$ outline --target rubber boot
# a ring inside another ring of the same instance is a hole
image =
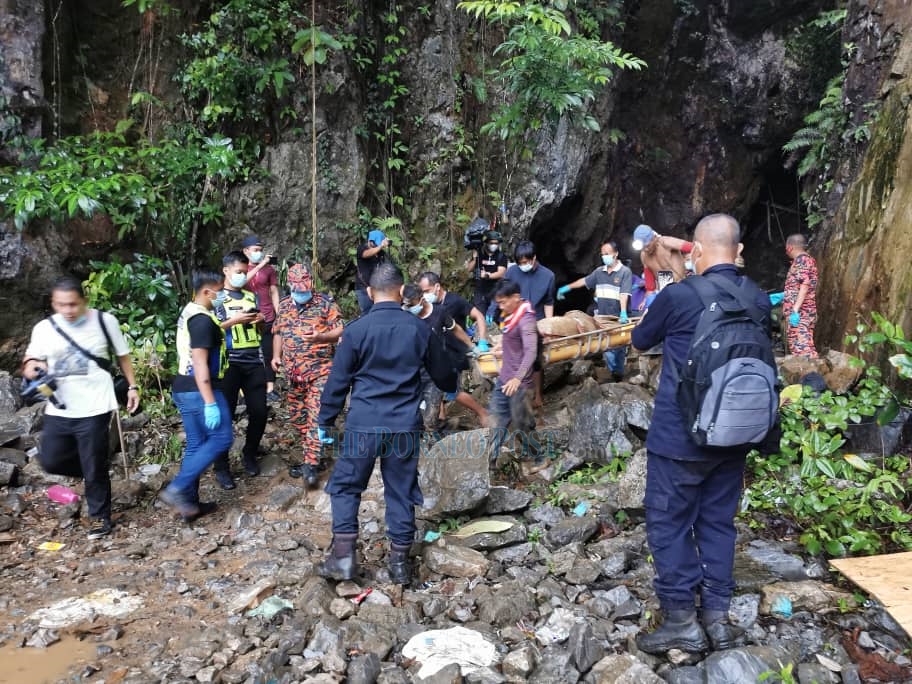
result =
[[[349,534],[334,534],[330,552],[326,558],[318,565],[317,570],[318,575],[340,581],[350,580],[356,575],[358,570],[356,544],[357,533]]]
[[[671,610],[667,611],[662,625],[650,634],[639,635],[635,640],[640,650],[652,654],[662,654],[672,649],[676,649],[691,653],[699,653],[708,650],[709,644],[706,634],[697,619],[697,613],[695,609]]]
[[[404,545],[391,542],[390,547],[388,566],[391,582],[395,584],[408,585],[411,580],[411,570],[409,558],[409,553],[411,549],[411,544]]]
[[[714,650],[723,650],[735,647],[745,632],[744,629],[730,622],[727,611],[715,610],[703,610],[702,621],[705,631]]]

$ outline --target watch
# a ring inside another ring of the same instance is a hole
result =
[[[140,389],[138,386],[134,385],[130,385],[128,388],[128,391],[132,391],[134,390],[138,391]]]

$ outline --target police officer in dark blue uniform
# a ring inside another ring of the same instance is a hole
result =
[[[639,649],[651,653],[663,653],[675,648],[690,652],[706,651],[710,642],[715,649],[731,648],[743,631],[728,621],[728,612],[734,587],[733,566],[736,534],[734,522],[742,487],[747,448],[720,451],[698,447],[690,438],[678,406],[671,366],[681,367],[686,359],[691,340],[703,310],[701,300],[683,283],[663,288],[632,335],[633,346],[643,351],[663,342],[664,363],[646,444],[648,464],[645,498],[647,536],[656,569],[655,589],[664,614],[663,624],[654,632],[637,638]],[[744,277],[738,275],[734,262],[738,255],[740,228],[733,217],[716,213],[701,220],[695,229],[692,258],[697,274],[717,273],[740,285]],[[770,307],[768,296],[756,286],[756,304],[768,322]],[[695,598],[699,591],[702,616],[698,621]]]
[[[337,347],[331,371],[322,394],[318,423],[323,436],[331,431],[351,388],[351,394],[342,448],[326,488],[331,497],[333,541],[331,551],[317,569],[320,575],[338,580],[350,580],[357,572],[356,544],[358,529],[358,508],[373,469],[375,459],[379,457],[385,497],[387,532],[390,542],[389,569],[393,583],[407,584],[411,579],[408,556],[415,533],[415,506],[423,502],[418,483],[418,458],[422,420],[420,409],[421,393],[421,367],[426,368],[434,383],[445,392],[456,391],[455,375],[439,341],[424,322],[401,308],[401,293],[404,282],[401,271],[389,262],[377,266],[370,280],[369,293],[374,303],[368,313],[347,326]]]

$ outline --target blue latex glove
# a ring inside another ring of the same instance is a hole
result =
[[[317,433],[319,441],[323,444],[334,444],[334,438],[327,436],[326,431],[322,428],[318,428]]]
[[[790,326],[795,327],[799,325],[800,321],[800,317],[799,312],[793,311],[789,316],[789,322]]]
[[[784,292],[779,292],[775,293],[769,293],[769,299],[772,306],[776,306],[782,303],[784,296]]]
[[[494,320],[492,315],[486,315],[485,318],[486,325],[490,327],[494,325]]]
[[[219,407],[216,403],[204,404],[204,422],[207,429],[212,430],[218,428],[221,422],[221,415]]]
[[[624,324],[630,323],[629,322],[629,320],[628,315],[626,311],[622,311],[619,316],[619,323]]]
[[[567,294],[571,291],[571,287],[569,285],[565,285],[560,287],[557,291],[557,300],[563,300]]]
[[[635,292],[639,290],[644,289],[645,285],[641,282],[634,282],[632,286],[632,292]]]
[[[476,349],[479,352],[489,352],[490,350],[489,344],[487,340],[483,339],[477,342]]]
[[[645,299],[645,303],[644,304],[645,308],[648,308],[652,304],[655,299],[657,295],[657,293],[653,293],[655,294],[648,295]]]

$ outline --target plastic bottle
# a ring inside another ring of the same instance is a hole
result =
[[[55,502],[66,505],[79,501],[80,497],[74,490],[62,485],[52,485],[46,492],[48,497]]]

